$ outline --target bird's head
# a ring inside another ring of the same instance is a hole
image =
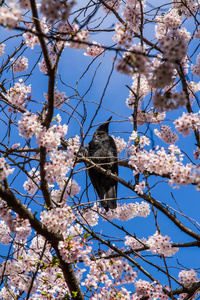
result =
[[[102,132],[103,134],[103,132],[108,134],[108,130],[109,124],[112,118],[112,115],[105,123],[99,126],[95,132],[95,133],[99,133]]]

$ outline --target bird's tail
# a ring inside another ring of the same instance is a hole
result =
[[[105,199],[105,201],[101,201],[101,204],[105,209],[107,211],[110,209],[115,209],[117,208],[116,195],[116,188],[115,186],[111,186],[108,191],[101,191],[103,192],[100,198],[103,199]],[[106,199],[110,199],[111,200],[106,200]]]

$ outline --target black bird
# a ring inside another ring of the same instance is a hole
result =
[[[112,117],[110,117],[104,124],[100,125],[94,133],[92,139],[89,143],[85,148],[85,155],[90,158],[93,162],[102,167],[108,171],[118,175],[117,149],[114,139],[108,135],[108,128],[110,121]],[[117,206],[116,200],[117,196],[117,181],[89,166],[89,165],[85,165],[89,168],[87,170],[91,181],[100,199],[100,200],[105,199],[105,200],[100,202],[107,212],[109,209],[115,209]],[[111,200],[106,200],[109,198]]]

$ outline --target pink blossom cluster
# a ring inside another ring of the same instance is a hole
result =
[[[31,229],[30,224],[28,220],[23,220],[18,217],[14,219],[10,210],[3,206],[1,206],[0,209],[0,218],[2,218],[1,225],[0,239],[3,244],[8,244],[11,240],[11,233],[15,233],[15,241],[22,243],[27,240],[31,233]]]
[[[137,276],[137,272],[133,271],[133,270],[131,266],[128,262],[127,260],[123,260],[120,258],[111,258],[110,260],[103,258],[99,259],[95,261],[88,258],[86,258],[85,261],[85,266],[89,267],[90,268],[86,278],[82,285],[96,288],[100,282],[106,284],[104,285],[108,288],[109,287],[121,285],[127,283],[125,284],[130,284],[135,281],[135,280]],[[104,252],[103,256],[109,255],[109,251],[105,253]]]
[[[22,136],[27,139],[30,138],[30,139],[40,131],[41,131],[42,127],[39,121],[39,117],[35,114],[34,113],[32,114],[28,112],[27,112],[22,115],[21,120],[18,121],[19,126],[18,127],[19,131],[19,135]]]
[[[47,267],[45,270],[44,268],[38,272],[38,276],[37,276],[34,288],[35,288],[35,291],[30,298],[30,300],[49,299],[55,300],[58,299],[64,299],[68,294],[69,296],[70,292],[66,282],[65,281],[64,276],[61,270],[58,266],[50,266],[52,267]]]
[[[39,147],[43,146],[49,150],[54,150],[60,145],[60,141],[61,137],[65,136],[67,132],[68,128],[68,126],[64,124],[65,125],[60,125],[61,119],[61,118],[58,113],[58,115],[53,119],[57,120],[58,125],[53,125],[48,129],[47,129],[41,125],[39,121],[37,116],[28,112],[22,116],[21,120],[18,121],[19,126],[18,128],[21,136],[25,137],[26,138],[31,138],[35,135],[36,135],[36,139]]]
[[[179,282],[182,284],[187,287],[193,284],[194,282],[198,282],[200,280],[197,277],[197,273],[192,269],[188,270],[183,270],[179,273],[178,278],[179,276]]]
[[[184,156],[180,154],[180,151],[177,146],[171,145],[168,148],[169,152],[167,154],[163,147],[156,152],[151,149],[150,151],[142,150],[138,151],[134,145],[129,146],[129,153],[130,157],[129,160],[129,164],[135,168],[134,174],[137,174],[137,172],[144,172],[145,170],[151,173],[155,173],[161,175],[170,174],[170,180],[168,181],[170,185],[174,184],[179,185],[177,184],[185,185],[193,183],[192,172],[192,165],[190,164],[183,165],[182,161]]]
[[[140,109],[137,113],[137,125],[140,126],[145,124],[148,123],[156,124],[162,122],[164,119],[166,115],[166,113],[165,112],[161,112],[161,113],[150,110],[146,112],[141,110]],[[129,117],[129,118],[132,124],[134,124],[133,116]]]
[[[156,92],[153,98],[153,102],[154,108],[161,112],[165,110],[166,111],[174,110],[180,108],[178,107],[183,107],[187,105],[187,101],[188,102],[184,91],[179,92],[181,93],[169,91],[163,94],[160,92]]]
[[[137,132],[138,131],[133,131],[130,137],[129,136],[129,141],[128,145],[133,141],[137,140],[137,142],[142,149],[145,146],[150,144],[150,142],[149,138],[143,135],[144,136],[139,136]]]
[[[69,45],[70,48],[83,49],[87,49],[87,43],[91,42],[90,41],[90,37],[88,31],[89,30],[80,29],[78,25],[77,24],[73,24],[72,26],[71,24],[72,30],[69,36],[70,36]]]
[[[17,242],[24,243],[30,235],[32,230],[30,225],[29,220],[25,219],[25,220],[20,219],[18,216],[15,220],[16,222],[16,227],[15,231],[16,235],[15,234],[15,239]]]
[[[173,63],[179,61],[179,62],[186,56],[187,52],[187,40],[184,35],[181,35],[180,31],[176,30],[170,30],[159,42],[160,47],[163,49],[163,54],[164,58]]]
[[[195,159],[199,159],[200,157],[200,148],[198,147],[197,146],[196,150],[193,151],[194,157]]]
[[[2,43],[0,45],[0,56],[1,56],[5,53],[4,49],[5,51],[5,47],[6,45]]]
[[[88,46],[86,50],[88,50],[83,54],[86,56],[90,56],[95,58],[96,57],[100,55],[104,52],[104,48],[100,45],[102,44],[98,44],[96,43],[98,42],[94,41],[93,40],[92,45]]]
[[[29,176],[27,180],[27,181],[24,182],[23,186],[24,190],[26,190],[30,195],[34,195],[38,189],[39,186],[38,185],[40,181],[40,172],[38,171],[34,168],[32,168],[30,172],[29,170]]]
[[[135,286],[135,290],[138,295],[145,296],[152,294],[155,290],[154,286],[147,281],[139,279],[139,280],[136,281],[134,285]]]
[[[0,298],[3,299],[9,299],[10,297],[10,295],[16,295],[14,296],[19,297],[19,293],[20,295],[19,291],[16,291],[15,287],[10,285],[9,284],[9,288],[7,287],[3,287],[0,291]]]
[[[74,165],[74,161],[76,158],[78,152],[80,148],[80,140],[78,135],[77,135],[73,138],[69,138],[67,141],[68,147],[67,145],[66,159],[68,163],[68,165],[72,168]]]
[[[194,74],[198,77],[200,77],[200,54],[198,54],[196,60],[196,65],[192,65],[191,68],[193,74]]]
[[[5,221],[6,226],[10,229],[7,230],[11,233],[14,233],[16,229],[16,222],[13,217],[11,210],[6,207],[4,202],[0,200],[0,218],[4,221]]]
[[[127,146],[127,144],[124,139],[119,137],[120,136],[116,137],[112,135],[113,140],[114,139],[117,149],[117,154],[119,155]]]
[[[16,26],[18,22],[22,21],[22,13],[20,9],[18,8],[17,3],[11,0],[10,0],[8,4],[8,6],[4,5],[3,4],[0,8],[0,24],[1,24],[6,27],[11,28],[15,27]]]
[[[51,183],[56,182],[60,185],[63,181],[64,180],[66,175],[69,171],[70,169],[66,159],[66,153],[62,151],[52,151],[54,152],[50,152],[49,155],[50,161],[47,161],[45,164],[46,176],[47,181]]]
[[[183,136],[186,136],[191,134],[191,131],[198,130],[200,130],[200,112],[196,113],[184,113],[183,111],[183,115],[174,121],[175,127],[175,128],[178,132],[183,134]]]
[[[131,91],[129,92],[129,96],[126,101],[126,105],[131,109],[134,109],[135,97],[136,93],[137,94],[140,100],[140,104],[141,104],[141,100],[147,95],[148,95],[151,90],[151,88],[148,81],[146,76],[143,74],[134,73],[132,77],[133,82],[131,87]]]
[[[182,23],[181,16],[178,11],[177,9],[173,8],[174,9],[170,9],[168,13],[165,14],[163,18],[163,22],[167,28],[171,28],[171,29],[180,27]]]
[[[59,190],[52,190],[51,195],[52,193],[52,199],[56,202],[60,202],[62,199],[62,202],[66,202],[67,201],[69,196],[72,197],[80,192],[80,188],[77,182],[73,179],[65,177],[67,169],[68,171],[69,169],[66,163],[65,165],[64,165],[62,169],[61,169],[63,173],[62,173],[57,176],[55,175],[58,175],[54,173],[54,166],[53,164],[51,165],[45,166],[46,172],[47,170],[46,179],[50,182],[49,184],[53,183],[55,181],[59,186]],[[58,171],[59,167],[60,169],[60,165],[58,168],[56,165]],[[64,173],[63,171],[64,169]]]
[[[24,33],[23,36],[25,40],[27,46],[31,48],[32,50],[35,46],[36,45],[40,45],[39,39],[38,38],[36,34],[33,34],[27,30],[32,30],[34,33],[35,29],[30,23],[26,23],[27,32]],[[40,22],[41,27],[43,34],[46,34],[48,31],[48,27],[46,23],[46,18],[43,18]]]
[[[52,24],[56,21],[64,21],[68,19],[70,12],[71,8],[74,6],[75,2],[76,1],[72,1],[69,3],[63,3],[62,1],[58,0],[42,0],[41,2],[40,11],[48,20],[48,22]]]
[[[18,107],[24,109],[25,105],[25,102],[30,99],[29,98],[28,94],[32,93],[31,92],[31,85],[25,86],[25,84],[21,81],[23,80],[18,80],[20,81],[16,83],[15,82],[14,87],[9,88],[7,95],[7,98],[9,102]]]
[[[161,130],[155,129],[154,128],[154,132],[162,141],[166,142],[164,143],[172,144],[176,143],[178,140],[178,136],[175,132],[173,133],[170,127],[166,125],[162,125],[160,129]]]
[[[193,178],[193,182],[195,183],[195,187],[197,191],[200,191],[200,168],[198,164],[196,167],[195,165],[192,176]]]
[[[59,125],[54,125],[48,129],[47,129],[43,127],[41,131],[38,131],[36,137],[38,146],[41,147],[41,146],[46,148],[48,151],[56,149],[59,146],[61,141],[60,142],[61,137],[65,136],[67,132],[68,128],[68,126],[64,124],[63,126]]]
[[[7,277],[8,283],[10,290],[8,289],[9,292],[13,291],[12,297],[19,294],[17,290],[22,290],[27,293],[28,289],[30,288],[31,282],[30,272],[36,272],[38,266],[38,262],[40,262],[41,255],[44,250],[43,263],[49,265],[52,259],[52,255],[50,253],[50,245],[46,244],[45,249],[44,247],[45,241],[43,237],[39,236],[35,236],[32,240],[30,246],[27,251],[24,247],[20,242],[14,243],[13,250],[13,260],[8,260],[3,262],[0,268],[0,274],[4,273]],[[54,289],[54,293],[60,286],[56,280],[58,273],[62,274],[61,270],[57,267],[52,267],[44,269],[42,267],[37,274],[31,290],[32,295],[30,299],[38,299],[38,295],[37,292],[41,292],[46,289],[46,283],[45,278],[49,281],[49,290],[50,288],[51,277],[58,287]],[[4,295],[2,297],[3,300],[5,295],[4,290],[1,288],[0,295]],[[56,275],[53,279],[51,272]],[[66,286],[63,282],[63,286],[67,289]],[[36,292],[36,294],[33,293]]]
[[[61,107],[63,104],[65,100],[67,102],[69,100],[65,93],[66,92],[59,92],[59,90],[57,89],[55,90],[54,91],[54,107],[58,108],[62,108]],[[44,98],[46,99],[47,102],[48,100],[48,96],[45,92],[44,94]]]
[[[41,222],[49,229],[47,230],[57,233],[59,230],[61,233],[67,231],[67,229],[75,219],[75,215],[74,215],[70,206],[65,205],[64,207],[59,208],[59,207],[52,209],[48,211],[45,210],[41,212],[40,217]]]
[[[9,165],[6,164],[6,161],[4,157],[0,157],[0,182],[1,182],[5,179],[11,174],[14,172],[14,168],[11,169]]]
[[[179,249],[174,247],[172,247],[172,242],[170,242],[170,237],[166,236],[163,236],[157,232],[152,236],[150,237],[149,238],[146,243],[149,247],[151,252],[155,254],[156,253],[169,257],[175,254]]]
[[[174,188],[179,188],[179,184],[185,186],[194,182],[194,180],[192,170],[193,168],[192,164],[186,164],[186,166],[185,166],[181,163],[179,163],[177,162],[174,167],[174,169],[172,173],[170,175],[170,180],[168,181],[171,186],[174,184],[175,184]]]
[[[160,89],[164,88],[164,87],[172,84],[173,83],[175,71],[174,66],[171,62],[167,61],[165,61],[165,62],[157,64],[155,64],[151,73],[151,77],[149,79],[149,83],[152,87],[156,89]]]
[[[158,299],[167,300],[169,299],[168,295],[167,295],[162,291],[162,287],[160,284],[156,283],[150,283],[144,280],[143,280],[139,279],[141,280],[136,281],[134,285],[135,285],[135,289],[137,294],[139,297],[140,298],[133,298],[139,300],[142,296],[147,297],[150,299]]]
[[[144,190],[146,185],[145,182],[146,181],[144,181],[140,182],[140,183],[135,185],[135,192],[138,194],[142,195],[143,194],[143,190]]]
[[[30,9],[31,8],[30,3],[30,1],[28,0],[19,0],[19,4],[21,9]]]
[[[10,285],[10,286],[15,288],[16,289],[22,289],[27,292],[28,290],[27,278],[26,274],[23,274],[24,270],[24,267],[23,262],[18,259],[19,260],[11,260],[3,261],[3,262],[0,269],[0,277],[3,274],[8,277]],[[10,298],[10,294],[9,296],[8,300]],[[5,299],[4,297],[1,299]],[[20,273],[20,277],[19,275]]]
[[[60,241],[58,245],[58,248],[62,257],[65,262],[70,263],[74,262],[79,259],[82,258],[84,261],[88,255],[90,253],[91,253],[92,248],[89,246],[84,246],[84,243],[82,243],[82,239],[80,238],[76,239],[78,240],[72,239],[69,235],[69,237],[64,240],[65,241]]]
[[[113,287],[112,286],[109,290],[107,287],[102,287],[97,294],[97,292],[92,296],[91,296],[90,300],[100,300],[104,299],[107,300],[112,299],[119,300],[123,299],[124,300],[139,300],[132,297],[131,296],[129,291],[127,291],[125,287],[121,287],[121,289],[117,289]]]
[[[11,234],[9,233],[11,233],[9,228],[5,222],[4,220],[0,220],[0,243],[6,245],[8,245],[12,240]],[[1,208],[0,210],[0,218],[1,216]]]
[[[194,38],[197,39],[197,38],[200,39],[200,28],[197,28],[195,34],[194,33]]]
[[[189,17],[193,15],[191,14],[196,14],[198,9],[198,5],[200,5],[195,1],[197,0],[188,0],[190,1],[186,0],[185,2],[180,1],[172,0],[172,4],[174,8],[178,9],[180,12]]]
[[[73,197],[73,196],[78,194],[79,193],[81,189],[77,182],[73,179],[70,178],[70,179],[66,177],[65,182],[67,182],[67,186],[65,188],[66,188],[64,196],[66,194],[68,196]],[[64,183],[64,181],[62,186],[62,183],[60,187],[61,189],[64,188]]]
[[[200,82],[196,83],[194,81],[190,81],[188,84],[188,91],[190,100],[194,99],[195,92],[196,93],[200,91]]]
[[[79,218],[83,223],[88,224],[91,226],[96,226],[98,224],[99,216],[99,215],[97,211],[98,208],[96,204],[94,204],[94,206],[90,209],[86,210],[84,209],[80,211]]]
[[[13,72],[14,73],[26,71],[28,68],[28,58],[25,57],[25,56],[21,57],[21,56],[16,59],[17,60],[11,59],[11,61],[13,61],[11,68]]]
[[[124,53],[123,57],[124,58],[119,60],[117,65],[116,66],[117,71],[118,71],[124,74],[132,76],[135,72],[139,73],[140,74],[146,74],[147,76],[150,66],[150,61],[148,57],[149,56],[146,56],[141,46],[133,45],[128,49],[128,51]]]
[[[133,238],[135,237],[129,236],[125,236],[125,240],[124,244],[127,246],[128,246],[132,249],[137,249],[143,247],[143,243],[144,244],[146,243],[146,239],[144,238],[141,239],[141,243],[138,239]]]
[[[138,216],[141,217],[147,217],[150,213],[150,208],[149,204],[143,201],[142,201],[140,205],[138,202],[134,203],[122,204],[124,205],[119,206],[114,210],[110,210],[104,215],[110,220],[116,219],[120,220],[127,221]]]
[[[132,35],[132,31],[130,32],[123,24],[119,23],[117,23],[115,27],[115,34],[113,38],[114,41],[117,41],[119,47],[122,46],[131,46],[132,42],[133,42]]]
[[[121,0],[110,0],[106,1],[106,3],[108,6],[116,11],[120,9],[120,4]],[[104,5],[102,5],[102,7],[107,14],[112,13],[112,11]]]
[[[141,13],[141,9],[140,5],[142,5],[144,10],[145,6],[145,0],[142,0],[140,3],[136,0],[127,0],[125,5],[123,9],[122,15],[124,19],[125,19],[127,23],[126,25],[128,29],[129,30],[133,33],[134,32],[138,32],[139,30]]]

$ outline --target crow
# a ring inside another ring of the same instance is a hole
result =
[[[110,121],[112,117],[110,117],[104,124],[100,125],[94,133],[92,139],[89,144],[85,146],[85,156],[89,157],[93,162],[102,167],[106,170],[115,174],[118,175],[118,169],[117,150],[115,142],[113,138],[108,135],[108,128]],[[101,201],[101,204],[107,212],[109,209],[115,209],[117,206],[116,200],[117,196],[117,186],[118,182],[106,175],[98,171],[94,168],[86,164],[87,170],[91,181],[94,188],[99,196],[100,200],[105,199],[104,201]]]

